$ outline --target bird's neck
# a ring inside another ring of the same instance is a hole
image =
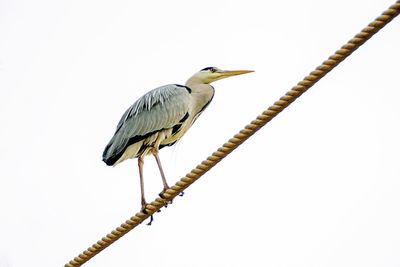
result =
[[[187,81],[185,85],[191,89],[191,95],[193,96],[194,100],[196,103],[196,108],[194,109],[203,109],[204,106],[208,105],[208,104],[212,99],[214,95],[214,89],[210,84],[206,84],[193,77]],[[197,112],[198,110],[194,111]]]
[[[214,88],[209,84],[203,82],[199,79],[196,77],[192,77],[184,84],[192,90],[192,93],[204,95],[213,95],[214,93]]]
[[[197,75],[193,75],[192,77],[187,80],[186,85],[186,86],[191,87],[195,87],[199,85],[205,84],[204,81],[201,80]]]

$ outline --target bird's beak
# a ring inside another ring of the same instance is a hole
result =
[[[238,75],[254,72],[253,70],[224,70],[220,72],[221,76],[221,78],[225,78]]]

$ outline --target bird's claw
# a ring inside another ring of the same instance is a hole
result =
[[[151,215],[150,217],[150,221],[145,225],[151,226],[151,225],[153,221],[153,215]]]

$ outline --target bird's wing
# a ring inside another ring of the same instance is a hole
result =
[[[163,129],[168,129],[179,123],[181,119],[185,116],[189,109],[190,99],[190,89],[185,86],[172,84],[153,89],[140,98],[125,112],[117,126],[116,132],[103,153],[103,159],[105,160],[118,154],[125,150],[128,144],[132,144],[145,138],[153,133]]]

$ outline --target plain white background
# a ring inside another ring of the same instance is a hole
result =
[[[0,1],[0,211],[0,267],[47,266],[62,266],[141,209],[137,163],[132,159],[114,168],[108,167],[101,161],[101,154],[123,112],[139,97],[152,88],[169,83],[184,83],[193,73],[209,65],[225,69],[255,69],[254,73],[219,81],[213,84],[216,89],[215,99],[176,147],[163,149],[160,155],[169,181],[172,185],[269,106],[394,2],[390,0],[290,1],[91,1]],[[189,188],[184,196],[156,215],[152,226],[141,225],[88,262],[85,266],[368,266],[400,266],[400,179],[399,103],[400,21],[398,17],[269,124]],[[150,202],[163,187],[153,158],[148,157],[145,163],[146,193]]]

